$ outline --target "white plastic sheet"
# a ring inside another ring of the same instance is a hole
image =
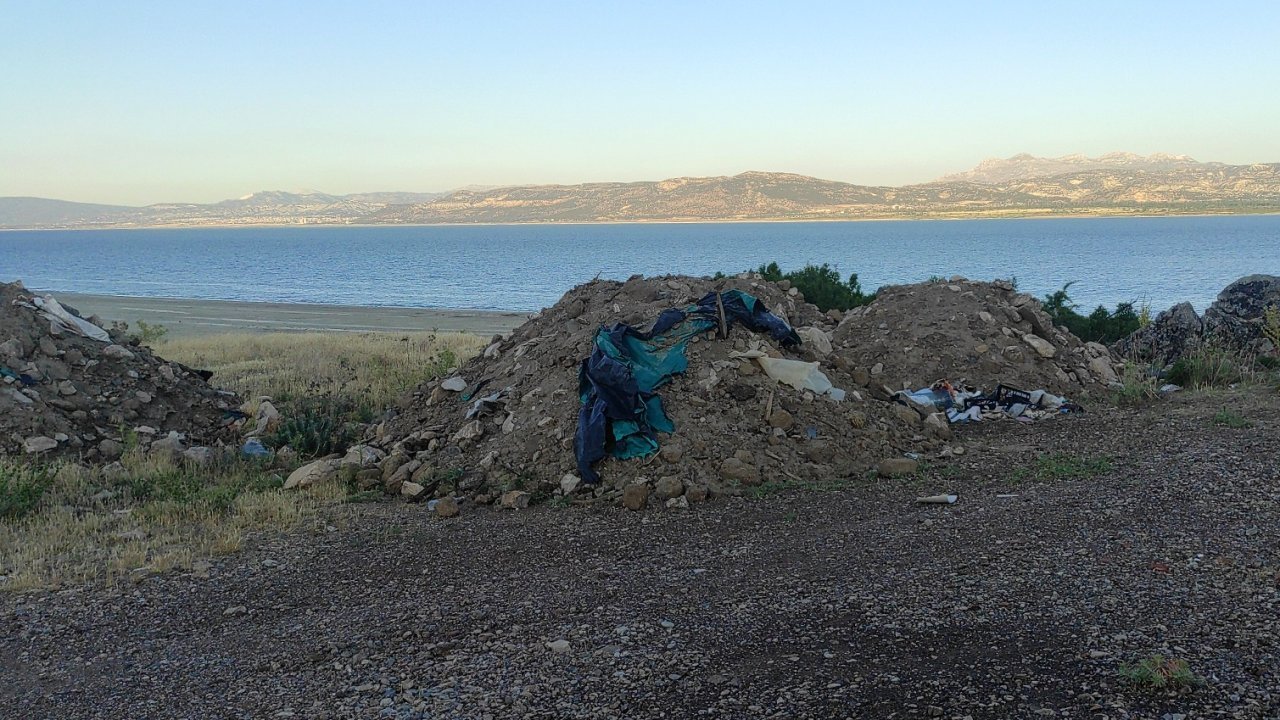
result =
[[[46,295],[42,298],[38,297],[34,298],[34,304],[52,321],[78,334],[103,342],[110,342],[110,336],[106,331],[96,325],[74,315],[61,306],[51,295]]]
[[[777,381],[799,390],[808,390],[818,394],[833,394],[833,385],[820,369],[818,363],[774,358],[759,350],[752,350],[745,352],[733,352],[730,357],[754,359],[767,375]]]

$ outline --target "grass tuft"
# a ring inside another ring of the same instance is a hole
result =
[[[1093,458],[1062,453],[1038,457],[1033,464],[1016,470],[1011,478],[1013,482],[1066,480],[1091,478],[1110,471],[1113,465],[1109,457],[1097,457]]]
[[[1192,672],[1186,660],[1167,658],[1161,655],[1154,655],[1133,664],[1123,664],[1119,671],[1120,676],[1131,684],[1142,689],[1155,691],[1191,689],[1205,684],[1205,680]]]

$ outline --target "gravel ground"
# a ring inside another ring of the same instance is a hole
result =
[[[1175,399],[1141,411],[1106,410],[1034,424],[990,423],[960,429],[965,455],[909,481],[878,482],[835,492],[788,491],[760,499],[728,498],[682,510],[631,513],[619,508],[468,509],[458,520],[437,521],[420,506],[362,505],[334,530],[262,539],[249,551],[217,561],[206,577],[170,573],[116,590],[99,588],[0,598],[0,715],[16,718],[509,718],[838,718],[1278,718],[1280,707],[1280,397],[1234,393]],[[1119,665],[1158,653],[1185,659],[1207,684],[1182,694],[1158,694],[1128,686],[1118,675]],[[1017,478],[1040,451],[1112,458],[1111,469],[1087,478]],[[1245,430],[1213,426],[1211,417],[1226,404],[1254,424]],[[916,496],[946,491],[961,495],[952,506],[917,505]]]

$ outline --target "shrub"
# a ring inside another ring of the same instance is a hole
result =
[[[834,309],[845,311],[871,302],[874,298],[874,293],[864,295],[856,273],[850,275],[848,281],[842,281],[837,270],[826,263],[819,265],[808,264],[799,270],[783,273],[775,261],[765,265],[761,265],[756,271],[766,279],[775,282],[786,280],[804,294],[805,299],[823,311]]]
[[[1250,371],[1250,363],[1239,355],[1213,343],[1206,343],[1175,361],[1166,375],[1168,382],[1187,387],[1203,388],[1208,387],[1222,387],[1240,382],[1248,376]]]
[[[0,519],[11,520],[20,519],[38,508],[42,497],[50,484],[48,471],[0,461]]]
[[[1136,311],[1132,302],[1120,302],[1113,311],[1100,305],[1086,317],[1075,310],[1076,306],[1071,300],[1068,291],[1073,282],[1069,282],[1060,289],[1045,296],[1042,303],[1043,309],[1053,320],[1054,324],[1064,326],[1082,340],[1110,344],[1127,336],[1141,327],[1143,322],[1142,316]]]
[[[149,345],[160,340],[168,333],[168,328],[160,324],[151,324],[139,319],[136,323],[138,330],[134,335],[142,345]]]
[[[1134,406],[1155,398],[1158,394],[1158,380],[1154,374],[1146,372],[1142,367],[1131,362],[1127,362],[1119,382],[1114,388],[1116,404],[1124,406]]]
[[[273,448],[290,447],[304,457],[312,458],[345,451],[355,439],[349,418],[359,417],[359,410],[351,399],[325,396],[300,400],[277,430],[265,439],[265,443]]]

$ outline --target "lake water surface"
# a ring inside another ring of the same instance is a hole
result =
[[[1074,280],[1071,297],[1086,307],[1123,301],[1149,302],[1156,311],[1186,299],[1201,310],[1232,280],[1251,273],[1280,274],[1280,216],[1230,216],[1220,217],[1111,218],[810,223],[730,223],[598,225],[299,227],[0,232],[0,282],[21,278],[29,288],[108,295],[534,311],[554,303],[568,288],[596,277],[624,279],[634,274],[706,274],[741,271],[776,259],[785,271],[811,263],[829,262],[845,274],[857,272],[864,289],[957,274],[973,279],[1017,278],[1020,289],[1040,296]]]

